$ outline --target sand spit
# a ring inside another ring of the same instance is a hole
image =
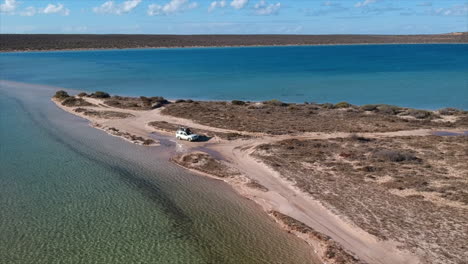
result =
[[[215,127],[191,120],[161,113],[175,104],[159,105],[154,109],[138,110],[140,105],[134,104],[131,109],[106,105],[106,99],[93,98],[87,95],[81,98],[94,106],[85,107],[91,111],[108,111],[124,113],[125,118],[110,119],[97,115],[87,115],[75,111],[77,107],[63,106],[59,100],[53,100],[61,109],[89,120],[94,126],[114,135],[116,131],[151,140],[148,134],[156,132],[173,137],[173,129],[179,125],[190,127],[197,131],[211,133],[207,140],[202,142],[177,142],[187,150],[173,158],[174,163],[200,174],[224,181],[230,184],[242,195],[256,202],[268,213],[272,216],[287,230],[306,240],[314,249],[319,257],[326,263],[432,263],[431,255],[426,252],[407,247],[403,241],[384,239],[361,228],[347,217],[303,190],[294,182],[285,178],[281,171],[269,165],[257,157],[252,155],[260,145],[277,143],[286,140],[324,140],[355,137],[360,138],[380,139],[409,136],[414,137],[426,137],[441,129],[448,132],[461,133],[467,129],[460,121],[458,117],[447,123],[447,128],[440,124],[435,125],[436,129],[430,127],[433,118],[438,119],[436,114],[429,114],[430,119],[420,122],[423,128],[404,130],[396,130],[390,127],[389,131],[357,133],[329,131],[327,126],[323,132],[295,132],[291,134],[283,133],[276,135],[254,131],[239,131],[226,127]],[[242,137],[223,137],[236,134]],[[215,153],[222,158],[214,157],[211,153]],[[402,122],[405,126],[412,120]],[[445,263],[458,263],[455,261],[449,261]],[[140,144],[140,142],[122,138]]]

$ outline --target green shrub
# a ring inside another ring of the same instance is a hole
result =
[[[321,104],[320,106],[325,109],[334,109],[335,107],[333,104],[329,103],[323,103],[325,104]]]
[[[100,91],[96,91],[96,92],[91,94],[90,96],[94,98],[110,98],[110,95],[108,93]]]
[[[373,111],[377,110],[378,105],[374,104],[368,104],[366,105],[362,105],[360,108],[361,110],[366,111]]]
[[[84,97],[88,96],[87,93],[83,92],[80,93],[76,96],[80,97]]]
[[[262,102],[265,104],[276,106],[288,106],[288,104],[280,101],[276,99],[272,99],[272,100]]]
[[[56,98],[62,100],[66,98],[70,97],[68,93],[66,91],[60,90],[56,92],[54,96],[54,98]]]
[[[146,106],[147,107],[152,105],[152,101],[151,99],[144,96],[141,96],[140,99],[142,102],[143,106]]]
[[[417,161],[417,162],[421,161],[421,160],[412,154],[410,153],[393,150],[381,150],[374,153],[372,156],[378,160],[385,161],[397,162],[410,161]]]
[[[336,104],[335,103],[334,108],[348,108],[352,106],[352,105],[347,102],[340,102]]]
[[[437,111],[440,113],[438,114],[443,115],[453,115],[460,114],[462,111],[458,109],[454,108],[444,108]]]
[[[414,117],[418,119],[424,119],[429,118],[433,116],[433,113],[429,111],[423,110],[410,109],[405,113],[408,115]]]
[[[382,104],[377,106],[377,111],[380,113],[391,115],[395,115],[401,112],[402,109],[400,107],[391,105]]]
[[[186,101],[182,99],[179,99],[174,102],[176,103],[182,103],[186,102]]]
[[[113,107],[117,107],[121,106],[121,104],[118,100],[114,100],[113,99],[109,100],[106,100],[105,103],[106,104]]]
[[[195,102],[191,99],[186,100],[187,103],[191,103]]]
[[[94,106],[94,105],[81,98],[70,97],[67,97],[62,101],[62,105],[71,107],[76,106]]]
[[[154,96],[156,97],[151,97],[150,99],[152,103],[159,103],[166,104],[170,102],[163,97],[159,96]]]
[[[230,102],[234,105],[245,105],[245,102],[240,100],[233,100]]]

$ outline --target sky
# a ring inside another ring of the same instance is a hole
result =
[[[196,0],[12,0],[0,0],[0,33],[64,33],[69,34],[78,33],[101,34],[431,34],[468,31],[468,0],[328,0]]]

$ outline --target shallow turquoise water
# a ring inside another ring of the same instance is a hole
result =
[[[371,45],[284,47],[220,48],[162,49],[20,53],[0,54],[0,79],[51,85],[89,91],[102,90],[117,94],[154,96],[159,95],[171,98],[265,100],[274,98],[291,102],[329,102],[348,101],[355,104],[382,103],[429,109],[448,107],[468,108],[468,44],[456,45],[442,44],[438,45]]]
[[[0,263],[275,263],[308,263],[311,259],[311,251],[304,242],[283,231],[254,204],[240,197],[225,183],[190,174],[168,162],[168,150],[164,148],[151,148],[138,146],[108,135],[88,126],[87,122],[62,111],[49,100],[53,90],[36,88],[29,89],[0,85]]]

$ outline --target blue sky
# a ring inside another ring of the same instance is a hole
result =
[[[419,34],[442,33],[468,31],[468,0],[439,0],[435,1],[415,0],[253,0],[219,0],[215,1],[197,0],[118,0],[111,1],[100,0],[0,0],[0,33],[88,33],[99,34],[103,33],[156,34]]]

